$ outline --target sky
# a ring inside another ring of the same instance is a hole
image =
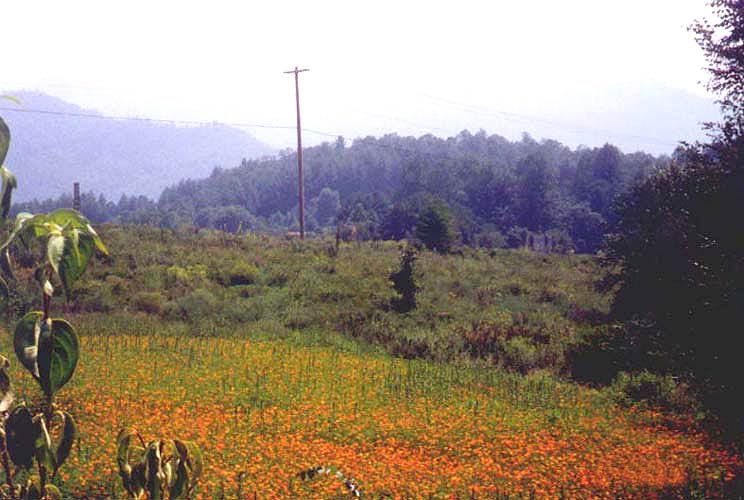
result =
[[[305,132],[303,142],[310,145],[340,134],[348,138],[386,133],[452,135],[464,128],[514,136],[521,129],[538,137],[550,134],[569,143],[603,142],[628,132],[601,118],[623,103],[623,89],[670,88],[705,97],[704,59],[686,26],[709,12],[704,0],[662,0],[402,1],[218,1],[24,1],[3,4],[0,29],[6,42],[0,74],[0,89],[40,90],[106,114],[231,123],[290,126],[295,124],[294,79],[282,72],[298,66],[311,70],[300,75],[303,128],[326,133]],[[293,130],[252,128],[248,131],[277,149],[295,146]],[[647,139],[657,139],[644,130]]]

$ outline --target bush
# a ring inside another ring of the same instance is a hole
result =
[[[134,305],[137,310],[152,314],[160,314],[162,310],[162,295],[158,292],[140,292],[134,296]]]
[[[678,384],[672,376],[662,376],[646,371],[632,374],[624,371],[619,373],[612,385],[612,390],[616,393],[616,398],[620,404],[629,405],[640,402],[649,404],[666,410],[685,409],[690,410],[691,403],[685,392],[684,387]]]
[[[418,219],[415,229],[415,236],[419,240],[429,249],[442,253],[447,253],[454,242],[454,235],[452,229],[452,219],[449,207],[441,202],[431,204],[423,210]]]
[[[505,367],[519,372],[525,374],[537,368],[540,357],[536,346],[525,337],[516,337],[508,339],[504,342],[502,347],[503,351],[503,363]]]
[[[416,258],[416,250],[411,246],[407,246],[401,253],[399,270],[390,274],[390,279],[398,296],[392,300],[392,307],[397,311],[403,313],[408,312],[416,308],[416,295],[420,289],[417,285],[414,275],[414,266]]]
[[[251,285],[258,282],[260,273],[258,268],[254,264],[250,264],[245,262],[239,262],[232,267],[228,274],[228,279],[227,281],[230,286],[247,285]]]
[[[197,289],[178,300],[178,304],[181,310],[182,316],[189,321],[194,321],[205,318],[214,313],[217,305],[217,300],[212,293],[205,289]]]
[[[74,306],[77,311],[84,312],[108,312],[114,309],[115,303],[107,285],[99,281],[91,281],[77,288],[76,292],[76,296],[74,300]]]
[[[165,284],[167,287],[180,286],[184,286],[188,287],[200,284],[207,278],[208,270],[207,265],[199,264],[183,267],[175,265],[168,267],[165,274]]]
[[[180,306],[177,301],[167,301],[162,304],[161,314],[165,319],[172,320],[183,320],[184,318],[183,312]]]
[[[658,352],[654,346],[654,339],[642,332],[618,325],[607,325],[594,329],[587,330],[579,342],[571,346],[567,354],[567,361],[572,377],[581,382],[602,385],[608,384],[622,371],[630,372],[654,368],[663,369],[665,364],[663,352]]]

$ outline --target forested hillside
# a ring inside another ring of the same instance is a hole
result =
[[[612,218],[613,199],[656,168],[667,164],[669,159],[640,152],[625,154],[612,145],[573,150],[553,140],[537,141],[526,135],[516,143],[494,134],[462,132],[455,137],[444,139],[428,135],[417,138],[391,135],[358,139],[348,146],[343,138],[304,150],[307,227],[312,232],[335,226],[338,218],[355,229],[357,237],[373,239],[398,239],[415,235],[423,213],[440,221],[450,230],[452,243],[486,246],[522,246],[529,234],[550,233],[560,248],[590,253],[597,249],[603,235],[603,224]],[[228,169],[215,168],[207,179],[186,179],[164,190],[157,203],[145,197],[122,197],[117,204],[89,193],[83,197],[83,212],[95,222],[114,220],[126,223],[145,223],[167,226],[189,225],[218,228],[233,232],[239,230],[284,231],[297,229],[297,201],[296,154],[289,149],[270,159],[244,160],[239,167]],[[51,201],[18,205],[15,210],[43,211],[72,204],[69,194]]]
[[[9,91],[22,105],[17,105],[8,101],[2,104],[3,116],[12,131],[13,146],[9,152],[7,162],[19,176],[34,179],[34,189],[21,185],[15,197],[19,201],[55,197],[71,189],[73,182],[80,181],[83,187],[116,199],[123,194],[157,197],[164,188],[181,178],[206,176],[216,165],[233,166],[243,158],[261,157],[274,151],[242,130],[219,124],[204,126],[185,126],[154,121],[104,118],[98,113],[39,92]]]

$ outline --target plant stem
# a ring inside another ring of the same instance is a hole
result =
[[[6,437],[3,435],[0,439],[2,444],[2,448],[0,451],[0,458],[2,462],[2,465],[6,475],[6,483],[9,487],[10,495],[11,500],[15,500],[15,490],[13,482],[8,454],[6,441]]]

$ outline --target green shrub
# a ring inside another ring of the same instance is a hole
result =
[[[158,292],[140,292],[134,296],[134,305],[137,310],[151,314],[160,314],[162,309],[162,295]]]
[[[165,319],[172,320],[180,320],[184,319],[183,311],[177,301],[167,301],[162,304],[161,314]]]
[[[107,286],[103,283],[99,281],[91,281],[82,286],[76,288],[75,309],[82,312],[109,312],[115,308],[115,302]]]
[[[211,292],[205,289],[200,288],[186,295],[177,301],[181,310],[182,316],[189,321],[196,321],[214,314],[217,304],[217,300]]]
[[[537,348],[531,341],[524,337],[514,337],[505,341],[502,346],[503,352],[503,363],[506,368],[525,374],[537,368],[540,357]]]
[[[194,286],[200,284],[207,278],[208,270],[207,265],[199,264],[183,267],[175,265],[167,268],[165,275],[165,284],[167,287],[178,286]]]
[[[227,284],[231,286],[246,285],[251,285],[258,282],[260,274],[259,270],[255,265],[244,262],[237,262],[230,270],[228,274]]]
[[[664,376],[645,371],[636,373],[620,372],[611,387],[619,404],[627,405],[642,402],[667,410],[685,408],[690,409],[692,405],[691,401],[683,385],[677,383],[673,377],[669,375]]]
[[[398,296],[393,299],[392,306],[396,311],[403,313],[408,312],[416,308],[416,295],[420,289],[416,282],[414,274],[414,268],[416,257],[416,251],[412,246],[408,246],[401,252],[400,265],[398,271],[391,273],[390,278],[393,284],[393,288],[397,292]]]
[[[653,340],[649,336],[639,335],[617,325],[606,325],[585,331],[579,342],[570,346],[567,353],[567,361],[569,369],[573,378],[581,382],[603,385],[608,384],[622,371],[634,371],[646,369],[654,365],[661,366],[659,355],[652,346]]]

